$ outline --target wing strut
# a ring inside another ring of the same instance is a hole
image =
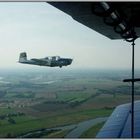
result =
[[[125,41],[132,42],[132,79],[124,79],[123,82],[131,82],[132,83],[132,87],[131,100],[131,138],[134,138],[134,131],[135,133],[134,128],[134,82],[139,81],[140,81],[140,78],[136,78],[135,80],[134,75],[134,55],[135,57],[134,53],[135,49],[134,51],[135,46],[134,48],[135,44],[135,39],[136,41],[137,37],[134,31],[134,26],[133,29],[133,36],[132,34],[133,38],[132,40],[127,40]]]
[[[139,37],[136,34],[135,30],[134,32],[134,10],[132,6],[131,9],[131,17],[128,25],[130,26],[126,27],[125,28],[124,24],[120,23],[121,20],[119,21],[116,13],[115,12],[114,10],[113,12],[109,5],[105,2],[101,2],[102,7],[103,7],[107,14],[109,10],[110,14],[111,13],[110,15],[114,22],[116,22],[116,24],[114,24],[114,30],[114,31],[118,31],[116,30],[115,29],[117,29],[117,25],[120,29],[121,27],[121,31],[116,33],[120,33],[120,34],[127,42],[131,42],[132,44],[132,79],[125,79],[122,81],[126,82],[130,82],[132,83],[132,87],[131,102],[131,138],[134,138],[134,131],[135,133],[134,128],[134,82],[139,81],[140,81],[140,78],[135,79],[134,76],[134,52],[135,40]]]
[[[131,42],[132,44],[132,79],[125,79],[122,81],[127,82],[131,82],[132,84],[131,105],[131,138],[134,138],[134,131],[135,133],[134,128],[134,82],[139,81],[140,81],[140,78],[135,79],[134,76],[134,52],[135,40],[139,37],[136,34],[135,30],[134,32],[134,10],[132,6],[131,9],[131,17],[129,23],[125,23],[124,25],[121,19],[120,20],[118,14],[113,8],[112,10],[109,4],[105,2],[102,2],[100,3],[102,7],[105,11],[104,12],[106,13],[101,15],[101,14],[94,11],[93,11],[96,15],[103,16],[104,18],[104,23],[108,24],[106,25],[114,26],[114,30],[115,32],[120,34],[122,38],[124,38],[127,42]],[[110,16],[113,21],[112,23],[107,23],[106,17],[109,16]],[[121,30],[119,31],[117,31],[118,26]],[[125,24],[127,25],[125,28]]]
[[[132,102],[131,107],[131,137],[134,138],[134,48],[135,44],[134,41],[136,40],[133,40],[132,45],[132,93],[131,97],[132,95],[131,104]]]

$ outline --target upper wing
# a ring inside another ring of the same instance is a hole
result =
[[[140,3],[138,2],[105,2],[110,6],[109,10],[104,10],[108,8],[104,4],[103,6],[101,2],[47,2],[49,3],[55,7],[70,15],[75,20],[92,29],[102,34],[111,39],[120,39],[122,38],[122,34],[126,36],[127,35],[123,33],[125,32],[126,34],[126,30],[129,30],[132,23],[132,14],[133,16],[133,25],[135,26],[135,30],[137,35],[140,36],[140,14],[139,16],[140,10]],[[117,19],[114,18],[116,17],[111,13],[114,12],[116,13]],[[125,29],[122,31],[118,28],[121,27]],[[130,35],[125,38],[129,38],[131,37]],[[119,25],[121,23],[124,25]],[[113,17],[115,20],[112,20]],[[131,12],[133,9],[133,13]],[[120,34],[121,31],[121,36]]]
[[[40,59],[32,58],[34,59],[30,59],[32,60],[38,65],[44,65],[48,64],[48,62]]]
[[[32,59],[30,59],[36,62],[42,62],[42,60],[34,58]]]
[[[123,38],[127,39],[132,38],[134,37],[134,33],[132,30],[134,25],[136,34],[139,38],[140,34],[140,3],[138,2],[47,2],[49,3],[55,7],[70,15],[73,19],[94,30],[111,39],[123,39]],[[131,120],[130,122],[131,116],[131,104],[126,104],[117,107],[103,127],[99,133],[98,132],[97,138],[131,138]],[[135,125],[134,132],[135,138],[140,138],[140,101],[136,102],[135,103],[135,110],[134,114],[135,118]],[[109,4],[109,9],[108,7]]]
[[[124,104],[117,107],[116,108],[105,124],[99,132],[96,137],[97,138],[131,138],[131,105],[130,103],[128,104]],[[134,136],[136,138],[140,138],[140,101],[135,101],[135,109],[134,115],[135,119]]]

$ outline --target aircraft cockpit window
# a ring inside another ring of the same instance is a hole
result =
[[[58,56],[56,56],[56,60],[59,60],[61,58]]]
[[[53,57],[50,59],[55,60],[56,60],[56,57]]]
[[[46,57],[50,60],[53,58],[49,56],[50,57]]]
[[[50,59],[47,57],[45,57],[45,59]]]

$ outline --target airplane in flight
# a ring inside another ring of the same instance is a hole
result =
[[[27,56],[26,52],[21,52],[23,53],[20,53],[19,59],[19,63],[28,64],[35,65],[44,66],[55,67],[59,67],[61,68],[62,66],[66,66],[71,64],[73,60],[74,59],[66,58],[62,58],[59,56],[51,56],[43,58],[38,59],[36,58],[32,58],[34,59],[27,60]]]

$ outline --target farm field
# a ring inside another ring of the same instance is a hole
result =
[[[61,70],[51,71],[42,69],[38,71],[25,71],[24,73],[19,71],[0,71],[0,138],[15,138],[29,133],[33,133],[40,130],[39,134],[30,135],[35,138],[59,138],[64,137],[71,129],[52,131],[45,131],[45,129],[63,126],[75,125],[76,124],[86,120],[109,116],[117,105],[130,102],[130,85],[127,83],[123,83],[122,79],[129,77],[129,71],[120,71],[102,70],[98,71],[92,70],[72,70],[66,71],[62,69]],[[88,130],[80,137],[94,137],[104,123],[99,123]],[[139,93],[140,89],[139,82],[136,85],[136,92],[135,99],[138,100],[140,99]],[[137,71],[136,75],[139,75],[139,71]],[[93,135],[90,134],[94,131]]]
[[[100,123],[92,127],[82,134],[81,138],[91,138],[96,137],[96,133],[101,129],[104,123],[103,121],[102,123]]]

